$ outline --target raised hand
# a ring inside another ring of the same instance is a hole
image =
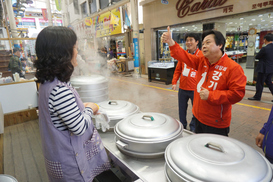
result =
[[[176,43],[175,42],[172,38],[171,33],[169,25],[167,28],[167,32],[164,32],[161,37],[161,41],[164,43],[166,43],[170,46],[172,46]]]

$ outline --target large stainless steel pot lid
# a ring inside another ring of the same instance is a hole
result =
[[[73,86],[73,83],[76,83],[78,85],[95,84],[102,83],[109,81],[103,76],[99,75],[92,75],[88,76],[75,76],[71,77],[71,80],[70,80]]]
[[[272,177],[272,170],[268,161],[260,154],[256,150],[241,142],[231,138],[218,135],[208,134],[198,134],[182,138],[179,139],[171,143],[167,148],[165,152],[165,158],[167,165],[184,179],[191,181],[271,181]]]
[[[115,120],[122,119],[126,117],[135,113],[139,112],[139,107],[132,103],[127,101],[117,100],[111,100],[107,101],[104,101],[97,104],[100,106],[100,109],[107,113],[107,114],[110,119],[111,120]]]
[[[143,142],[159,141],[164,142],[164,140],[169,140],[174,137],[177,137],[178,133],[179,135],[183,129],[182,125],[175,119],[167,115],[158,113],[148,112],[150,113],[140,113],[132,115],[120,121],[115,127],[115,133],[121,137],[126,138],[126,140],[129,140]]]

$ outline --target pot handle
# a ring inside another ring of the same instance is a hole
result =
[[[150,118],[151,121],[154,121],[154,117],[153,117],[150,115],[143,115],[142,119],[146,120],[148,120],[144,118]]]
[[[116,145],[117,145],[122,148],[127,148],[128,144],[121,142],[123,141],[118,140],[117,142],[116,140]]]
[[[218,144],[212,142],[208,142],[205,146],[206,147],[220,152],[224,153],[224,150],[222,146]]]
[[[114,104],[117,105],[119,104],[115,101],[109,101],[108,104],[110,105]]]

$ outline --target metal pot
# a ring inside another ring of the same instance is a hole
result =
[[[103,101],[108,100],[108,80],[104,77],[100,75],[91,75],[89,76],[78,76],[72,77],[70,81],[71,81],[72,86],[76,89],[80,96],[83,102],[99,102]]]
[[[109,101],[105,101],[98,103],[99,106],[101,110],[105,112],[108,116],[110,120],[109,125],[110,125],[110,129],[114,129],[114,126],[121,120],[129,116],[137,113],[140,112],[138,106],[132,103],[127,101],[117,100],[111,100]]]
[[[141,158],[154,158],[159,157],[164,155],[165,148],[174,140],[182,136],[183,128],[180,122],[173,118],[164,114],[156,113],[140,113],[132,115],[124,119],[117,123],[114,130],[116,137],[116,144],[119,150],[123,153],[130,156]]]
[[[173,142],[166,148],[165,155],[165,159],[166,163],[165,168],[165,172],[167,179],[171,182],[192,181],[196,182],[203,181],[218,181],[216,182],[225,181],[225,182],[240,181],[254,182],[261,181],[272,181],[272,169],[270,163],[258,152],[249,146],[237,140],[223,136],[211,134],[197,134],[181,138]]]

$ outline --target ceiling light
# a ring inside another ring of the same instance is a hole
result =
[[[257,17],[262,17],[263,15],[262,14]]]
[[[240,18],[240,20],[243,20],[245,18]]]
[[[251,19],[251,21],[255,21],[257,19]]]
[[[266,20],[261,20],[263,22]]]

